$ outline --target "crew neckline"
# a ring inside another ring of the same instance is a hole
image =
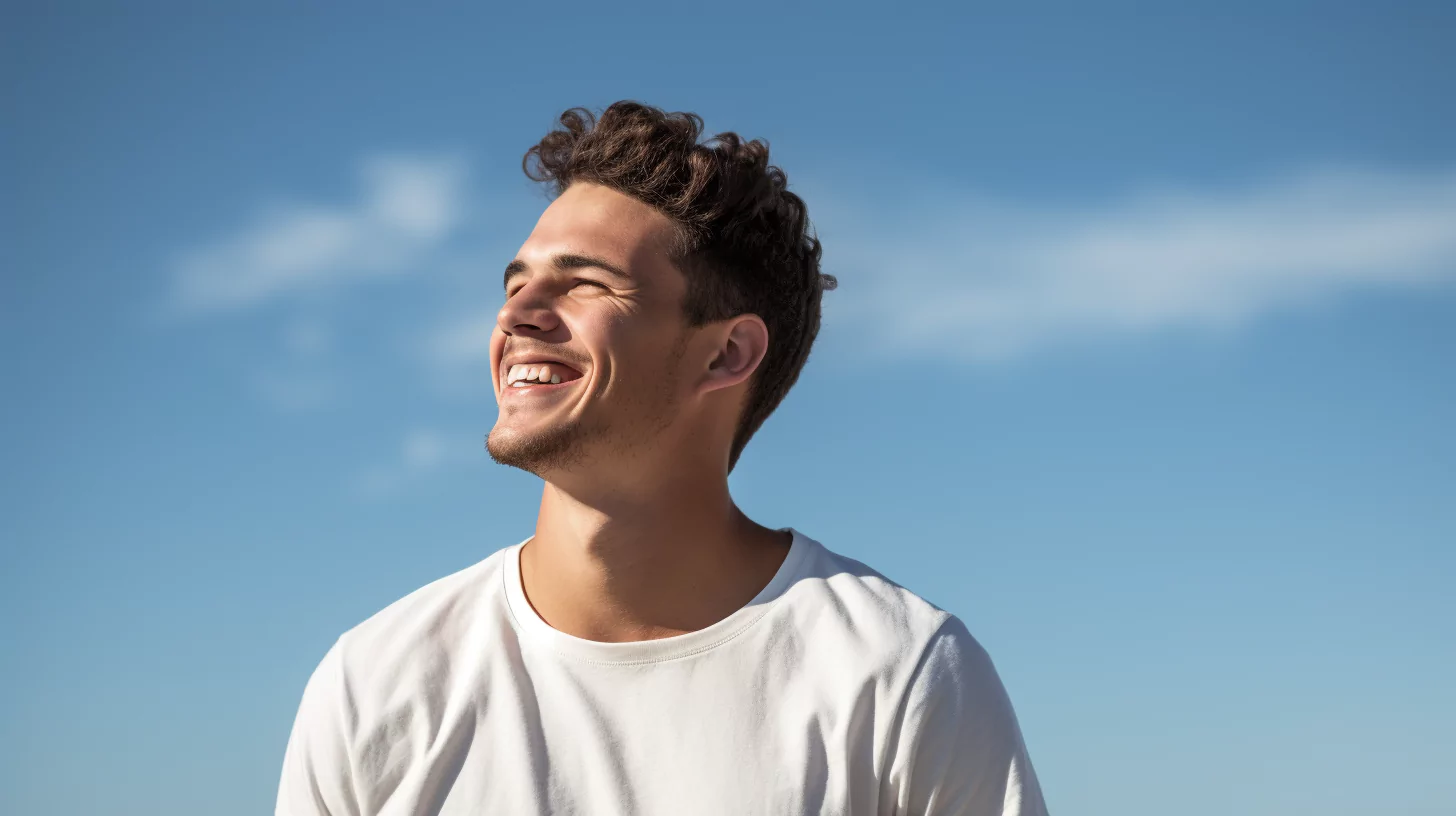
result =
[[[792,535],[790,549],[772,579],[745,605],[721,620],[703,629],[654,640],[619,642],[600,642],[577,637],[556,629],[542,619],[526,599],[520,574],[520,552],[534,535],[507,549],[501,573],[508,607],[515,627],[522,638],[542,645],[558,653],[589,662],[616,664],[652,663],[675,659],[711,650],[741,634],[771,609],[774,602],[792,585],[813,542],[792,527],[776,528]]]

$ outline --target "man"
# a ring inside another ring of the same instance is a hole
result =
[[[528,176],[553,183],[557,194],[510,265],[490,351],[499,417],[485,444],[494,460],[535,473],[546,482],[533,536],[406,596],[339,637],[308,680],[285,754],[276,812],[281,816],[467,814],[945,814],[1031,816],[1046,812],[1012,707],[990,660],[959,619],[792,528],[769,529],[744,516],[728,494],[727,479],[744,446],[798,377],[819,328],[821,293],[835,282],[819,271],[821,244],[811,235],[804,204],[768,160],[768,145],[726,133],[700,145],[701,118],[621,101],[597,116],[575,108],[524,157]]]

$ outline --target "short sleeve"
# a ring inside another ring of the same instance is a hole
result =
[[[274,816],[361,816],[354,792],[347,723],[345,716],[347,699],[343,683],[341,641],[336,641],[324,656],[306,684],[285,752]]]
[[[902,716],[887,774],[887,812],[900,816],[1046,816],[1046,806],[1008,696],[989,656],[957,617],[950,615],[928,644],[905,695]]]

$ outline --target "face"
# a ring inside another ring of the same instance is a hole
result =
[[[545,477],[547,472],[644,452],[674,420],[687,375],[681,364],[690,336],[682,306],[687,282],[668,258],[675,225],[651,206],[609,188],[581,182],[572,185],[548,207],[506,271],[504,306],[499,311],[490,347],[499,417],[486,442],[492,459]]]

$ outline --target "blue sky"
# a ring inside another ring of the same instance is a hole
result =
[[[200,11],[183,4],[65,12],[6,3],[0,28],[4,410],[3,540],[0,811],[19,814],[247,814],[270,811],[286,738],[306,678],[335,637],[401,595],[530,535],[540,482],[490,463],[481,441],[495,419],[484,340],[501,299],[500,274],[547,201],[520,172],[520,157],[566,107],[630,98],[703,115],[709,129],[765,138],[810,210],[841,288],[826,297],[825,327],[801,382],[747,449],[731,482],[741,506],[764,524],[795,527],[959,614],[991,653],[1011,693],[1052,809],[1063,814],[1446,814],[1456,808],[1456,701],[1456,432],[1456,55],[1449,5],[1223,4],[1199,13],[1116,5],[1028,10],[775,5],[507,10]]]

